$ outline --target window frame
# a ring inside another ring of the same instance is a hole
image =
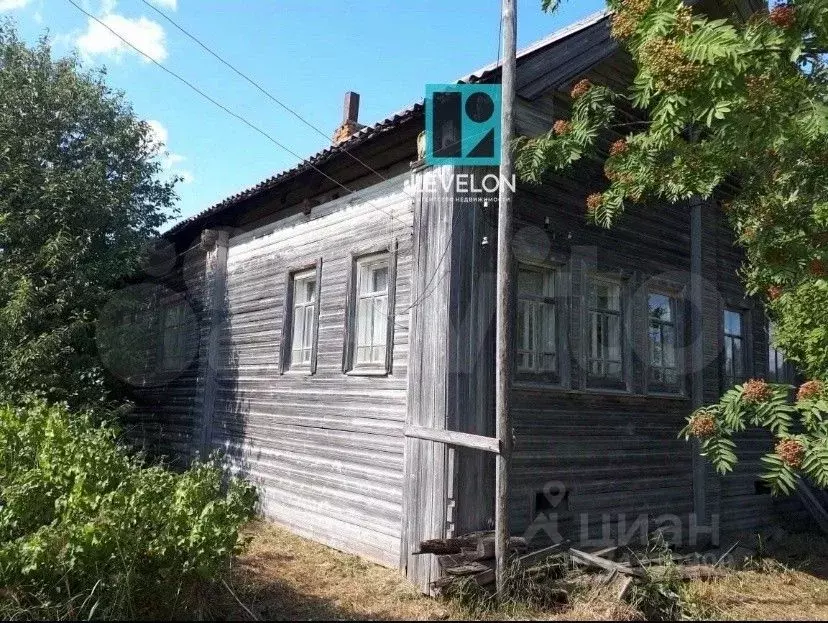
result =
[[[167,374],[184,371],[188,363],[188,348],[187,315],[186,311],[187,303],[185,298],[177,297],[160,303],[159,326],[158,334],[160,338],[157,345],[157,370],[163,374]],[[173,355],[167,350],[167,343],[168,331],[172,328],[177,329],[174,335],[177,352]],[[169,314],[174,311],[178,315],[176,324],[167,325],[167,319]],[[174,363],[170,363],[174,358]]]
[[[644,378],[645,393],[652,394],[678,396],[684,396],[686,391],[685,384],[685,354],[682,345],[686,333],[685,311],[686,299],[683,288],[674,288],[663,286],[648,286],[645,291],[644,308],[644,322],[646,349],[644,367],[645,371]],[[667,297],[671,304],[673,320],[669,323],[656,321],[663,325],[673,326],[674,336],[674,354],[676,382],[671,384],[653,380],[653,370],[658,367],[668,369],[663,366],[654,366],[652,360],[652,343],[650,339],[651,324],[654,320],[651,315],[649,302],[651,295]]]
[[[563,387],[566,373],[568,355],[565,348],[564,329],[568,312],[563,295],[564,281],[560,265],[554,263],[533,261],[519,257],[515,263],[515,305],[513,319],[513,353],[515,360],[514,368],[515,381],[538,383],[558,387]],[[554,311],[555,353],[555,370],[521,369],[518,364],[519,338],[518,314],[520,305],[522,300],[527,300],[542,305],[551,305]],[[533,295],[522,297],[519,288],[519,272],[526,269],[540,274],[545,277],[550,276],[553,293],[552,297]]]
[[[396,316],[396,294],[398,242],[395,240],[389,245],[351,253],[348,275],[346,313],[342,371],[346,374],[356,376],[386,376],[393,373],[394,328]],[[385,356],[383,361],[377,363],[365,362],[361,363],[357,361],[357,331],[360,276],[360,266],[376,261],[384,255],[387,259],[388,270],[387,287],[387,316],[385,338]]]
[[[796,370],[792,364],[785,358],[783,351],[773,346],[772,338],[774,329],[772,320],[766,317],[765,328],[765,334],[767,345],[767,378],[768,382],[791,385],[795,383],[796,377]],[[776,363],[775,370],[772,371],[770,364],[772,355]],[[781,368],[782,374],[780,376],[775,372]]]
[[[750,309],[737,305],[727,303],[722,307],[720,316],[721,328],[721,348],[720,379],[724,392],[737,385],[741,385],[750,377],[750,364],[752,360],[751,352],[749,310]],[[742,376],[730,378],[726,370],[727,361],[726,352],[726,346],[728,338],[732,339],[736,338],[741,339],[742,355]],[[741,335],[729,334],[726,329],[726,315],[728,311],[739,315],[740,319]]]
[[[623,275],[592,272],[585,274],[583,282],[581,320],[582,324],[581,339],[581,374],[584,391],[604,391],[630,393],[631,389],[630,382],[631,367],[629,338],[630,334],[630,307],[629,278]],[[599,310],[592,307],[590,301],[593,287],[601,282],[616,285],[619,289],[619,309],[617,313],[619,319],[621,375],[618,380],[609,380],[605,377],[596,377],[591,374],[590,364],[593,360],[590,355],[591,335],[591,314],[595,312],[602,313],[608,310]]]
[[[322,298],[322,271],[323,259],[319,257],[315,263],[293,268],[288,271],[284,298],[282,330],[280,346],[279,371],[281,375],[290,372],[302,373],[313,375],[317,373],[318,356],[319,317]],[[310,361],[306,364],[302,363],[296,365],[293,361],[293,343],[295,287],[297,279],[306,278],[312,274],[314,275],[315,285],[315,298],[314,303]]]

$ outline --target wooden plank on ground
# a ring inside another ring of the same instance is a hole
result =
[[[646,577],[646,573],[643,569],[635,568],[608,560],[570,547],[569,553],[574,559],[584,564],[609,571],[616,570],[620,573],[631,576],[640,577]]]

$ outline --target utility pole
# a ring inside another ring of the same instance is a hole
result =
[[[502,0],[501,7],[502,47],[503,51],[502,72],[501,152],[498,206],[497,271],[496,290],[496,341],[495,388],[496,434],[501,448],[496,460],[495,559],[496,588],[499,599],[505,591],[509,536],[509,484],[513,436],[510,416],[512,360],[513,285],[512,262],[513,196],[507,180],[511,181],[514,171],[514,166],[511,145],[514,135],[514,120],[516,53],[516,0]]]

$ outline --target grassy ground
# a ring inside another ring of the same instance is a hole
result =
[[[541,610],[513,605],[499,612],[473,611],[457,601],[431,599],[423,596],[395,571],[383,568],[294,535],[272,524],[257,522],[250,525],[247,531],[252,540],[246,553],[238,559],[228,588],[211,597],[213,605],[206,614],[218,618],[251,619],[324,619],[426,620],[490,618],[589,620],[642,619],[641,612],[631,605],[617,601],[608,589],[585,589],[573,593],[572,604],[554,609]],[[684,614],[693,618],[828,620],[828,543],[813,537],[791,537],[768,552],[764,558],[714,581],[689,583],[681,591]]]
[[[392,620],[457,618],[458,612],[447,605],[424,596],[396,572],[297,536],[279,527],[263,522],[255,522],[246,530],[252,539],[246,553],[238,559],[231,586],[240,601],[260,619],[385,619]],[[226,615],[233,618],[250,618],[234,599],[225,597],[226,606],[231,610]]]
[[[686,597],[697,609],[697,616],[716,619],[743,620],[828,620],[828,541],[816,535],[793,535],[762,553],[761,559],[747,562],[743,570],[733,572],[722,578],[707,582],[694,582],[687,587]]]

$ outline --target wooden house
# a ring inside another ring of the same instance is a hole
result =
[[[150,272],[158,318],[147,365],[153,372],[136,391],[140,405],[129,421],[132,433],[152,449],[184,462],[218,449],[260,488],[262,513],[302,535],[405,571],[425,587],[436,572],[429,561],[414,555],[420,541],[490,527],[493,515],[493,457],[485,448],[444,442],[452,435],[494,436],[493,365],[496,193],[481,192],[472,198],[455,184],[459,174],[484,175],[484,168],[427,167],[418,156],[418,138],[424,127],[423,105],[418,103],[370,126],[358,125],[355,96],[349,94],[339,140],[306,161],[181,222],[164,236],[176,251],[165,269]],[[802,517],[794,502],[774,500],[758,480],[758,459],[770,441],[757,432],[744,435],[737,473],[719,479],[677,434],[693,408],[714,401],[737,380],[784,375],[779,354],[770,349],[762,304],[746,297],[736,273],[741,261],[716,200],[630,208],[616,227],[606,230],[586,224],[585,197],[602,185],[600,169],[586,163],[539,186],[519,185],[516,196],[516,353],[513,385],[514,452],[510,510],[512,533],[546,538],[552,512],[557,530],[575,536],[641,517],[676,516],[708,533],[758,530],[776,520]],[[544,132],[569,109],[569,89],[580,77],[621,88],[634,75],[630,60],[609,35],[609,15],[600,12],[519,52],[517,132],[526,136]],[[491,65],[461,79],[467,83],[499,82],[499,66]]]

